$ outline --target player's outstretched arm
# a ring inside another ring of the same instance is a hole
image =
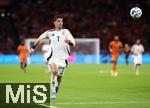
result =
[[[109,51],[112,52],[112,42],[110,42],[109,45]]]
[[[30,56],[34,53],[35,48],[37,47],[40,42],[40,39],[37,39],[32,47],[29,52]]]
[[[67,34],[68,34],[66,39],[65,40],[66,43],[73,47],[75,47],[75,41],[72,35],[69,30],[67,30]]]
[[[31,56],[34,52],[36,48],[41,41],[42,40],[46,38],[48,33],[48,31],[45,32],[39,36],[39,37],[35,42],[31,49],[30,49],[29,53]]]

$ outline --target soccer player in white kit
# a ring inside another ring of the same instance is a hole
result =
[[[142,44],[141,45],[141,40],[139,39],[137,39],[135,44],[133,45],[131,49],[131,53],[133,54],[133,59],[134,65],[136,72],[137,77],[139,75],[140,67],[141,63],[142,65],[142,53],[144,52],[144,48]]]
[[[46,44],[43,44],[42,48],[43,58],[44,56],[45,68],[45,73],[51,72],[50,71],[50,67],[47,60],[51,52],[50,48],[49,43],[44,43]]]
[[[75,46],[75,41],[72,35],[68,29],[61,28],[63,27],[63,18],[60,16],[55,16],[54,19],[54,23],[55,29],[49,30],[40,35],[38,39],[36,41],[32,48],[31,47],[30,54],[32,54],[33,53],[36,47],[42,39],[49,38],[50,42],[51,53],[47,59],[48,61],[49,66],[50,64],[52,74],[51,77],[51,99],[55,99],[56,98],[56,94],[60,85],[64,71],[66,68],[68,64],[67,58],[69,57],[70,53],[69,45],[70,46]]]

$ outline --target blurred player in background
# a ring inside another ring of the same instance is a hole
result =
[[[128,62],[130,53],[130,48],[129,44],[126,43],[124,47],[124,51],[125,57],[126,65],[128,65],[129,61]]]
[[[113,41],[111,41],[109,45],[109,49],[111,53],[111,60],[113,63],[113,71],[111,72],[112,76],[117,76],[116,67],[118,58],[122,48],[122,43],[123,42],[119,41],[119,36],[115,36]]]
[[[67,68],[68,62],[67,60],[70,54],[69,44],[71,46],[75,46],[75,41],[72,35],[68,29],[61,28],[63,27],[63,18],[60,16],[55,16],[53,24],[54,22],[55,29],[49,30],[45,32],[41,35],[40,36],[36,41],[34,45],[30,51],[30,55],[31,54],[35,51],[34,50],[40,41],[46,38],[49,38],[50,41],[51,53],[48,58],[48,64],[50,65],[52,74],[51,77],[51,99],[55,99],[56,97],[56,93],[57,93],[60,86],[61,80],[62,82],[62,77],[64,73],[64,70]]]
[[[47,60],[51,52],[49,51],[51,51],[50,48],[49,43],[44,43],[46,44],[43,44],[42,48],[42,52],[44,57],[45,67],[45,73],[51,72],[50,71],[50,66],[48,65],[48,61]]]
[[[27,45],[26,47],[25,42],[26,41],[22,40],[20,45],[18,46],[17,50],[20,54],[20,64],[21,70],[25,73],[26,72],[27,62],[27,51],[28,53],[27,49]]]
[[[137,39],[135,44],[132,46],[131,51],[133,55],[133,59],[134,65],[136,72],[137,77],[139,75],[140,67],[142,63],[142,53],[144,52],[144,48],[142,44],[141,45],[141,40],[139,39]]]

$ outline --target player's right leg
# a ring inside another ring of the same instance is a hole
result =
[[[135,64],[135,71],[137,76],[139,76],[140,70],[140,65],[142,64]]]
[[[27,62],[27,58],[25,57],[21,57],[21,68],[24,73],[26,72]]]
[[[113,75],[116,76],[117,76],[116,68],[117,64],[117,61],[114,61],[113,66]]]
[[[140,65],[142,64],[142,60],[141,56],[138,56],[134,57],[134,64],[136,75],[139,76],[140,70]]]
[[[51,99],[55,99],[56,97],[56,87],[58,84],[57,80],[58,68],[56,64],[54,63],[50,63],[51,71],[52,72],[51,77]]]
[[[112,55],[113,67],[113,71],[111,73],[112,76],[117,76],[116,67],[117,65],[118,55],[114,54]]]
[[[23,72],[23,68],[24,66],[23,67],[24,64],[21,60],[20,65],[20,67]]]

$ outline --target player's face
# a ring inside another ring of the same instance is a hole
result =
[[[119,39],[118,35],[117,37],[116,35],[114,38],[115,41],[118,41]]]
[[[57,18],[54,22],[55,28],[57,29],[61,29],[63,26],[63,18]]]
[[[136,44],[140,44],[141,42],[142,41],[138,40],[137,39]]]
[[[125,47],[128,47],[128,44],[125,44]]]

